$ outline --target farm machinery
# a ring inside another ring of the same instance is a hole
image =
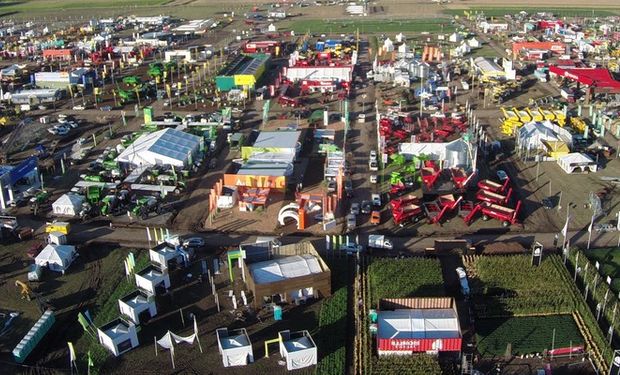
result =
[[[437,199],[435,201],[423,203],[424,210],[428,220],[428,224],[434,224],[436,223],[441,224],[441,221],[446,214],[450,211],[453,211],[459,205],[462,200],[462,197],[455,199],[454,195],[449,194],[441,196]]]
[[[502,133],[506,135],[513,135],[515,131],[526,123],[533,121],[551,121],[563,127],[566,123],[566,116],[562,111],[550,109],[537,108],[533,110],[527,107],[521,111],[515,108],[508,110],[502,107],[501,109],[504,115],[504,119],[502,120],[501,129]]]
[[[159,201],[156,197],[150,196],[144,196],[137,199],[134,206],[131,211],[134,215],[141,217],[141,219],[146,220],[150,213],[154,212],[158,214],[162,214],[162,209],[161,205]]]
[[[486,190],[495,193],[500,193],[505,191],[508,187],[510,182],[510,178],[506,178],[506,179],[503,184],[488,179],[480,180],[478,183],[478,188],[482,190]]]
[[[507,193],[508,194],[504,195],[487,190],[481,188],[476,195],[476,199],[480,201],[484,201],[495,204],[507,204],[509,201],[512,194],[512,188],[509,188]]]
[[[515,209],[492,203],[486,201],[482,201],[472,206],[471,202],[467,202],[471,210],[462,218],[467,225],[470,225],[474,218],[479,213],[481,213],[483,221],[487,221],[491,218],[501,221],[503,227],[507,227],[511,224],[516,224],[518,221],[518,215],[522,202],[518,201]]]

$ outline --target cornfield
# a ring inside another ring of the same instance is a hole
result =
[[[381,298],[427,297],[445,296],[443,277],[440,263],[437,259],[417,258],[396,259],[388,258],[373,260],[368,269],[371,298],[371,303],[375,308]]]
[[[419,355],[401,356],[387,356],[375,357],[373,358],[372,375],[441,375],[442,371],[439,363],[436,357],[431,356],[424,354]]]

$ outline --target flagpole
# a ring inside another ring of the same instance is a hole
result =
[[[587,250],[591,249],[590,248],[591,239],[593,223],[594,219],[594,215],[593,213],[591,220],[590,226],[588,228],[589,235],[588,236]]]

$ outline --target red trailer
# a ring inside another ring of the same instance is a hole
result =
[[[421,170],[421,174],[423,182],[428,189],[432,189],[432,188],[438,179],[440,175],[441,171],[435,161],[425,161]]]
[[[474,171],[468,176],[464,169],[462,168],[451,168],[450,171],[453,183],[454,183],[456,189],[464,189],[467,185],[468,183],[474,175]]]
[[[406,189],[406,187],[403,182],[399,182],[398,184],[392,184],[389,192],[390,196],[394,196],[403,193]]]
[[[440,196],[437,200],[430,202],[426,202],[423,204],[426,215],[428,219],[429,224],[441,223],[442,219],[447,212],[451,211],[458,206],[462,199],[462,196],[455,200],[453,195]]]
[[[422,219],[424,213],[422,207],[418,205],[412,203],[402,206],[397,209],[392,210],[393,219],[395,224],[402,226],[408,222],[417,222]]]
[[[494,181],[487,179],[482,180],[478,182],[478,186],[480,189],[487,190],[492,192],[499,193],[504,192],[507,188],[510,182],[510,178],[506,178],[503,185]]]
[[[476,196],[478,200],[496,204],[507,204],[509,201],[513,190],[509,187],[508,194],[504,195],[486,190],[483,189],[479,190]]]
[[[391,200],[390,205],[393,210],[396,210],[403,206],[413,203],[415,204],[419,204],[420,200],[418,197],[412,194],[408,194]]]
[[[502,226],[506,227],[510,225],[518,222],[517,218],[522,201],[519,201],[514,209],[496,204],[485,202],[478,203],[468,215],[463,219],[468,226],[478,212],[482,212],[482,218],[485,222],[491,218],[494,218],[502,222]]]

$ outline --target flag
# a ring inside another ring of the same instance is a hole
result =
[[[594,219],[594,215],[592,215],[591,222],[588,228],[588,232],[591,233],[592,231]]]
[[[76,360],[76,356],[74,348],[72,343],[71,342],[67,342],[67,344],[69,348],[70,360],[71,362],[75,362]]]
[[[147,238],[149,242],[152,241],[151,234],[148,226],[147,228],[146,226]]]
[[[565,239],[567,236],[568,229],[570,218],[571,220],[571,215],[567,216],[566,221],[561,233]]]
[[[78,314],[78,321],[85,331],[88,332],[90,325],[88,321],[84,315],[80,312]]]

